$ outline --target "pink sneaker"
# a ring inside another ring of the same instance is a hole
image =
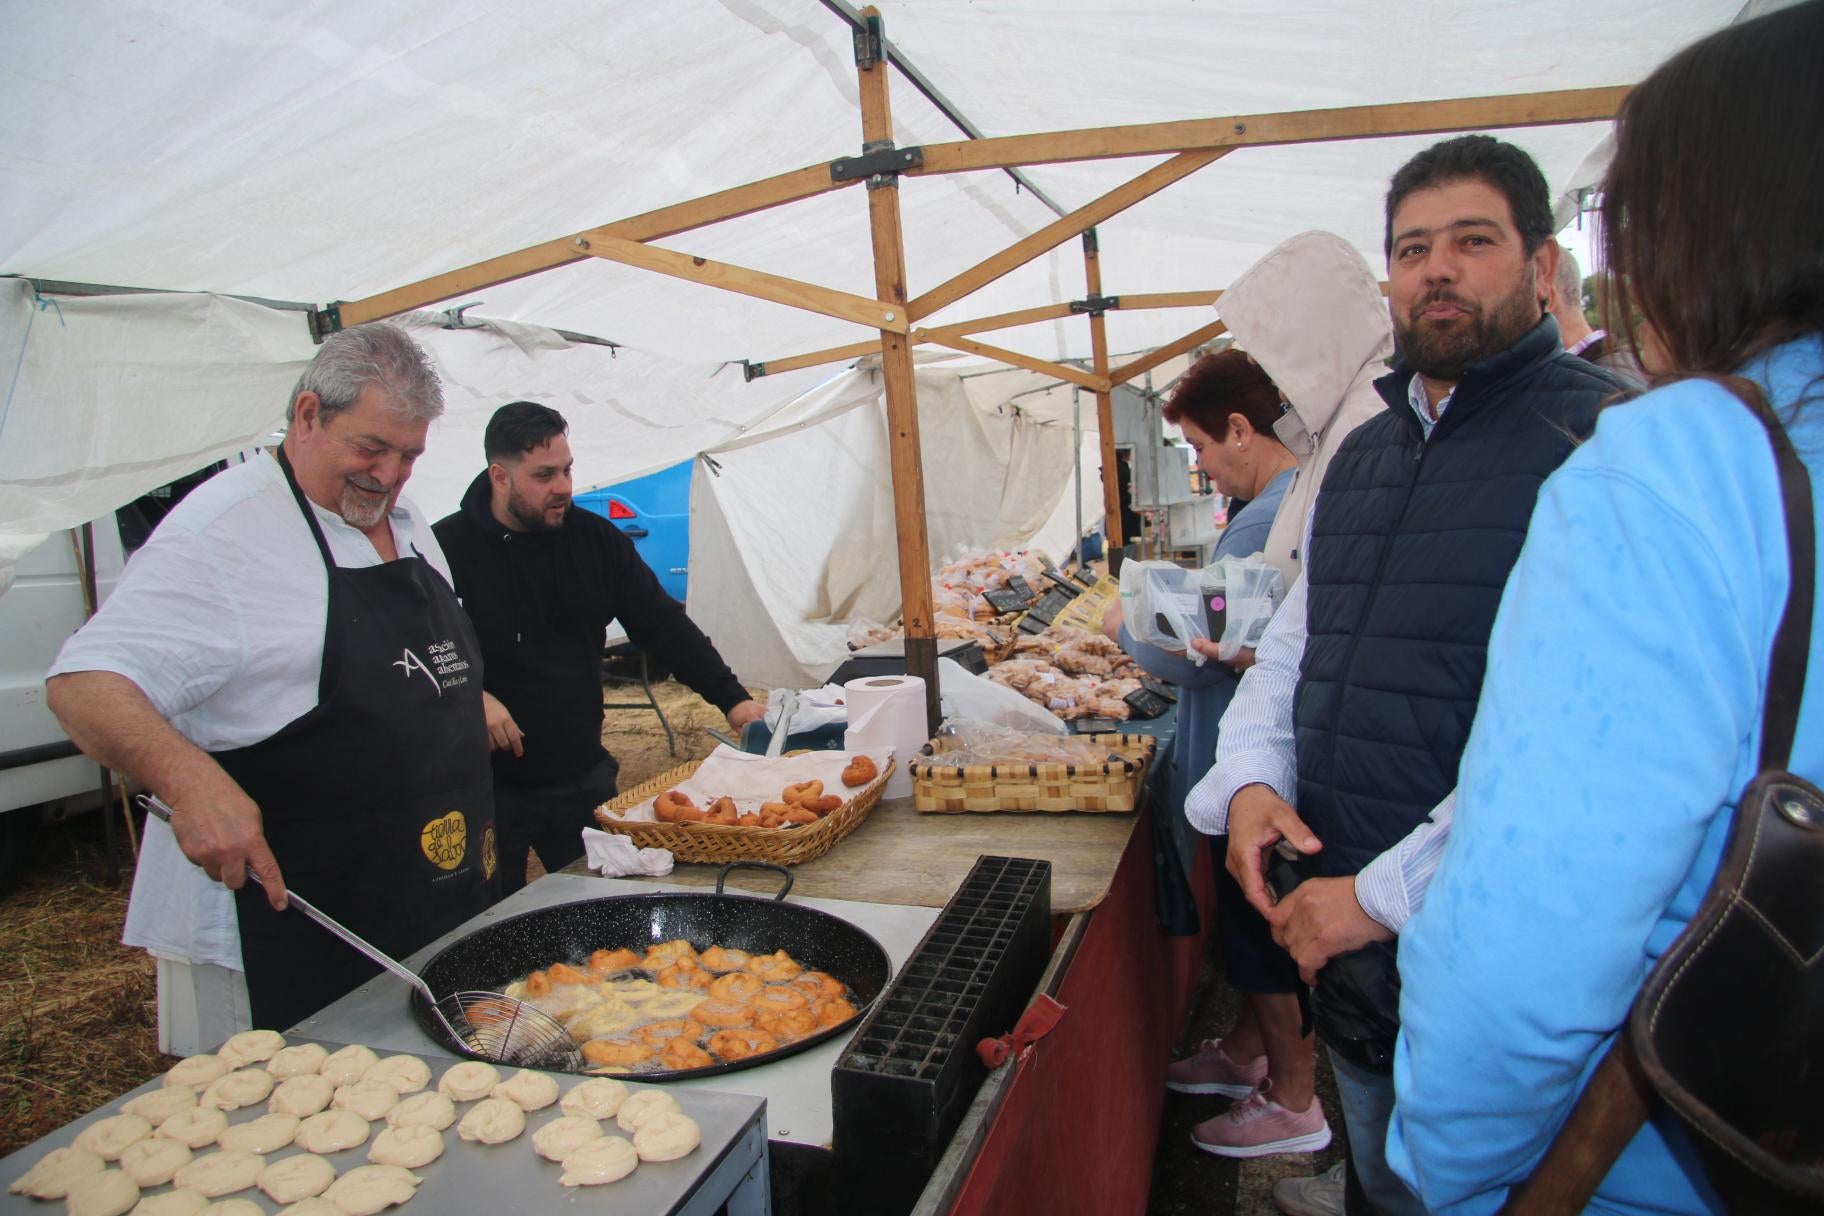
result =
[[[1167,1089],[1175,1092],[1191,1094],[1218,1094],[1234,1098],[1245,1098],[1267,1077],[1268,1063],[1264,1055],[1250,1062],[1242,1063],[1235,1061],[1224,1052],[1219,1039],[1205,1040],[1193,1055],[1169,1064],[1166,1076]]]
[[[1264,1080],[1250,1095],[1239,1100],[1225,1113],[1195,1126],[1190,1134],[1194,1144],[1204,1151],[1220,1156],[1235,1158],[1248,1158],[1285,1153],[1316,1152],[1331,1142],[1331,1134],[1319,1102],[1314,1098],[1306,1111],[1294,1113],[1269,1099],[1270,1080]]]

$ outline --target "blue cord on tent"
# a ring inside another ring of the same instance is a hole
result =
[[[4,402],[0,402],[0,436],[4,433],[5,425],[21,371],[29,336],[37,313],[48,308],[57,311],[60,327],[67,328],[60,306],[54,299],[41,295],[34,286],[33,295],[34,309],[29,313],[27,323]]]

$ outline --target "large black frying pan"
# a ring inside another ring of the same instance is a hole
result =
[[[701,950],[715,944],[760,955],[782,949],[808,969],[825,971],[851,988],[857,1016],[763,1055],[697,1069],[637,1073],[634,1080],[659,1081],[713,1075],[771,1062],[847,1031],[884,990],[892,967],[885,950],[869,933],[838,917],[803,905],[783,902],[794,878],[784,867],[739,861],[723,868],[714,894],[670,892],[585,900],[531,911],[484,926],[440,951],[419,972],[432,992],[499,991],[516,978],[559,961],[581,966],[593,950],[626,947],[640,953],[648,946],[682,938]],[[786,881],[771,898],[724,893],[727,874],[738,867],[777,871]],[[461,1054],[469,1054],[451,1040],[419,993],[410,996],[411,1011],[419,1026],[433,1039]]]

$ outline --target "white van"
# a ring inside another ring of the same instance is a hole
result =
[[[0,594],[0,893],[10,887],[32,831],[43,818],[93,808],[100,800],[100,768],[75,749],[45,705],[44,676],[66,639],[87,620],[78,547],[81,531],[57,533],[17,562],[13,584]],[[124,563],[121,536],[113,513],[92,524],[97,592],[103,600],[118,581]]]

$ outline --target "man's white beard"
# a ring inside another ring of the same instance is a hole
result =
[[[389,495],[383,491],[364,491],[351,484],[345,484],[340,503],[342,517],[352,526],[361,530],[370,529],[378,525],[387,513]]]

